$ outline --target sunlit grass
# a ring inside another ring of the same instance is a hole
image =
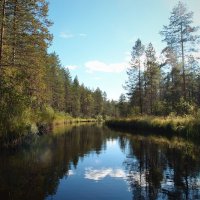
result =
[[[115,128],[119,128],[131,130],[138,130],[153,131],[165,134],[174,134],[182,136],[195,137],[200,137],[200,120],[197,118],[193,116],[186,116],[182,117],[178,116],[158,117],[150,116],[138,116],[136,117],[129,118],[123,119],[115,119],[107,121],[106,124],[111,127]]]
[[[54,118],[52,122],[53,125],[68,124],[77,123],[92,122],[96,122],[97,120],[93,118],[74,118],[69,115],[68,115],[64,113],[57,113]]]
[[[67,113],[56,111],[51,107],[47,105],[42,108],[43,109],[38,109],[34,110],[30,108],[25,109],[21,114],[10,118],[7,122],[4,127],[0,127],[0,147],[3,146],[11,146],[9,145],[15,146],[15,144],[19,144],[20,143],[25,139],[34,136],[45,134],[50,132],[51,131],[51,127],[67,125],[70,125],[74,123],[97,122],[99,118],[75,118],[71,116]]]

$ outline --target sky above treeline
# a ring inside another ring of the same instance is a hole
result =
[[[91,89],[99,88],[107,93],[108,99],[118,100],[121,93],[126,93],[122,86],[127,79],[126,71],[130,61],[130,55],[132,47],[139,37],[145,45],[151,42],[159,55],[165,44],[161,42],[162,38],[159,34],[163,26],[169,23],[169,17],[173,7],[178,3],[178,0],[49,0],[49,17],[54,23],[50,30],[54,37],[51,47],[49,49],[50,52],[56,52],[59,56],[62,66],[68,68],[73,78],[77,75],[80,82]],[[200,0],[184,0],[189,10],[194,12],[194,21],[195,25],[200,25]]]

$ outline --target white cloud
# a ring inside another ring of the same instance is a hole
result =
[[[87,34],[84,33],[74,34],[70,32],[61,32],[59,36],[64,39],[69,39],[73,38],[78,37],[84,38],[87,37]]]
[[[125,71],[127,68],[127,63],[124,62],[120,63],[115,63],[107,64],[103,62],[96,60],[91,60],[93,61],[89,61],[84,64],[87,70],[87,72],[91,73],[96,71],[100,72],[115,73],[119,73]]]
[[[112,177],[113,178],[120,178],[125,179],[126,177],[126,176],[125,172],[121,169],[115,169],[115,170],[111,168],[99,169],[100,170],[94,169],[88,168],[90,169],[86,169],[85,174],[85,178],[88,179],[98,181],[103,179],[108,176]]]
[[[74,38],[76,36],[74,34],[67,32],[61,32],[60,35],[61,38],[67,39]]]
[[[69,65],[64,68],[68,68],[70,70],[74,70],[78,68],[78,66],[74,65]]]
[[[146,185],[146,172],[144,171],[141,173],[140,173],[136,171],[128,171],[130,172],[126,174],[126,173],[123,169],[117,168],[119,169],[105,168],[99,169],[87,168],[85,171],[85,179],[93,180],[96,181],[100,181],[107,177],[122,179],[130,186],[130,184],[135,183],[136,183],[142,187],[145,187]]]
[[[69,170],[68,172],[68,176],[70,176],[74,175],[74,174],[73,170]]]
[[[108,140],[107,143],[107,147],[111,148],[116,146],[117,144],[116,140]]]
[[[113,170],[113,171],[110,175],[111,177],[116,178],[120,178],[125,179],[126,177],[126,176],[125,172],[121,169],[115,169],[117,170]]]

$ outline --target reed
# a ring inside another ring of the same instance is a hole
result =
[[[152,131],[156,133],[168,135],[176,135],[184,137],[199,138],[200,136],[200,120],[193,116],[185,116],[183,117],[177,116],[159,117],[149,116],[141,116],[137,117],[122,119],[115,119],[106,121],[106,125],[112,128],[118,128],[123,130],[134,131],[147,131],[152,132]]]

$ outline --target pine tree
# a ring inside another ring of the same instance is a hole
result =
[[[119,112],[120,117],[127,117],[128,111],[128,103],[126,99],[126,96],[123,94],[121,94],[119,98],[118,105],[117,105]]]
[[[80,85],[78,79],[78,77],[76,76],[73,81],[72,88],[72,97],[71,104],[72,102],[71,108],[71,112],[72,116],[76,117],[80,116],[81,107],[80,100]]]
[[[92,92],[82,84],[80,88],[80,99],[81,109],[81,113],[83,117],[91,117],[93,115],[94,109],[94,99],[92,95]]]
[[[72,80],[69,69],[63,69],[64,78],[64,82],[65,98],[65,107],[64,111],[67,113],[70,113],[72,94]]]
[[[95,116],[100,115],[102,115],[103,109],[103,95],[102,91],[98,88],[94,91],[93,95],[94,101],[94,112]]]
[[[199,36],[193,34],[198,30],[198,27],[196,27],[192,26],[193,19],[193,12],[188,12],[186,6],[181,2],[179,2],[178,5],[173,8],[170,18],[170,21],[168,26],[164,26],[162,31],[160,32],[163,37],[164,37],[163,41],[167,43],[167,47],[164,49],[171,49],[175,52],[178,57],[181,64],[182,68],[183,94],[184,99],[186,100],[187,91],[186,82],[186,55],[187,53],[195,50],[195,44]]]
[[[125,88],[128,92],[127,94],[128,96],[130,101],[137,106],[139,106],[141,115],[143,112],[143,84],[142,65],[142,57],[144,53],[144,45],[142,44],[140,39],[138,39],[135,43],[134,47],[133,45],[131,56],[132,54],[131,64],[130,68],[127,71],[128,76],[128,80],[126,83]],[[137,104],[137,96],[139,96],[139,101]],[[133,103],[134,102],[136,103]]]
[[[146,69],[144,73],[145,85],[145,101],[146,99],[145,104],[147,108],[147,113],[149,113],[148,109],[149,106],[150,108],[150,114],[153,114],[153,106],[156,101],[159,100],[159,88],[161,75],[160,72],[160,68],[157,62],[156,61],[156,54],[155,49],[154,49],[152,44],[150,43],[147,47],[146,52],[145,50],[146,57],[146,61],[145,66],[146,64]],[[148,105],[149,104],[151,105]]]
[[[3,49],[4,35],[5,27],[6,11],[6,0],[2,0],[4,1],[1,1],[0,5],[1,9],[2,7],[0,17],[1,21],[0,19],[1,24],[0,29],[0,67],[1,69],[2,65]]]
[[[34,1],[30,0],[5,0],[1,1],[0,20],[0,58],[0,89],[1,93],[0,102],[1,115],[0,120],[0,126],[8,124],[6,129],[11,128],[12,121],[16,121],[21,116],[29,109],[40,109],[46,100],[45,89],[45,79],[47,55],[47,48],[52,36],[49,33],[48,28],[51,23],[47,20],[48,4],[43,0],[38,0]]]

